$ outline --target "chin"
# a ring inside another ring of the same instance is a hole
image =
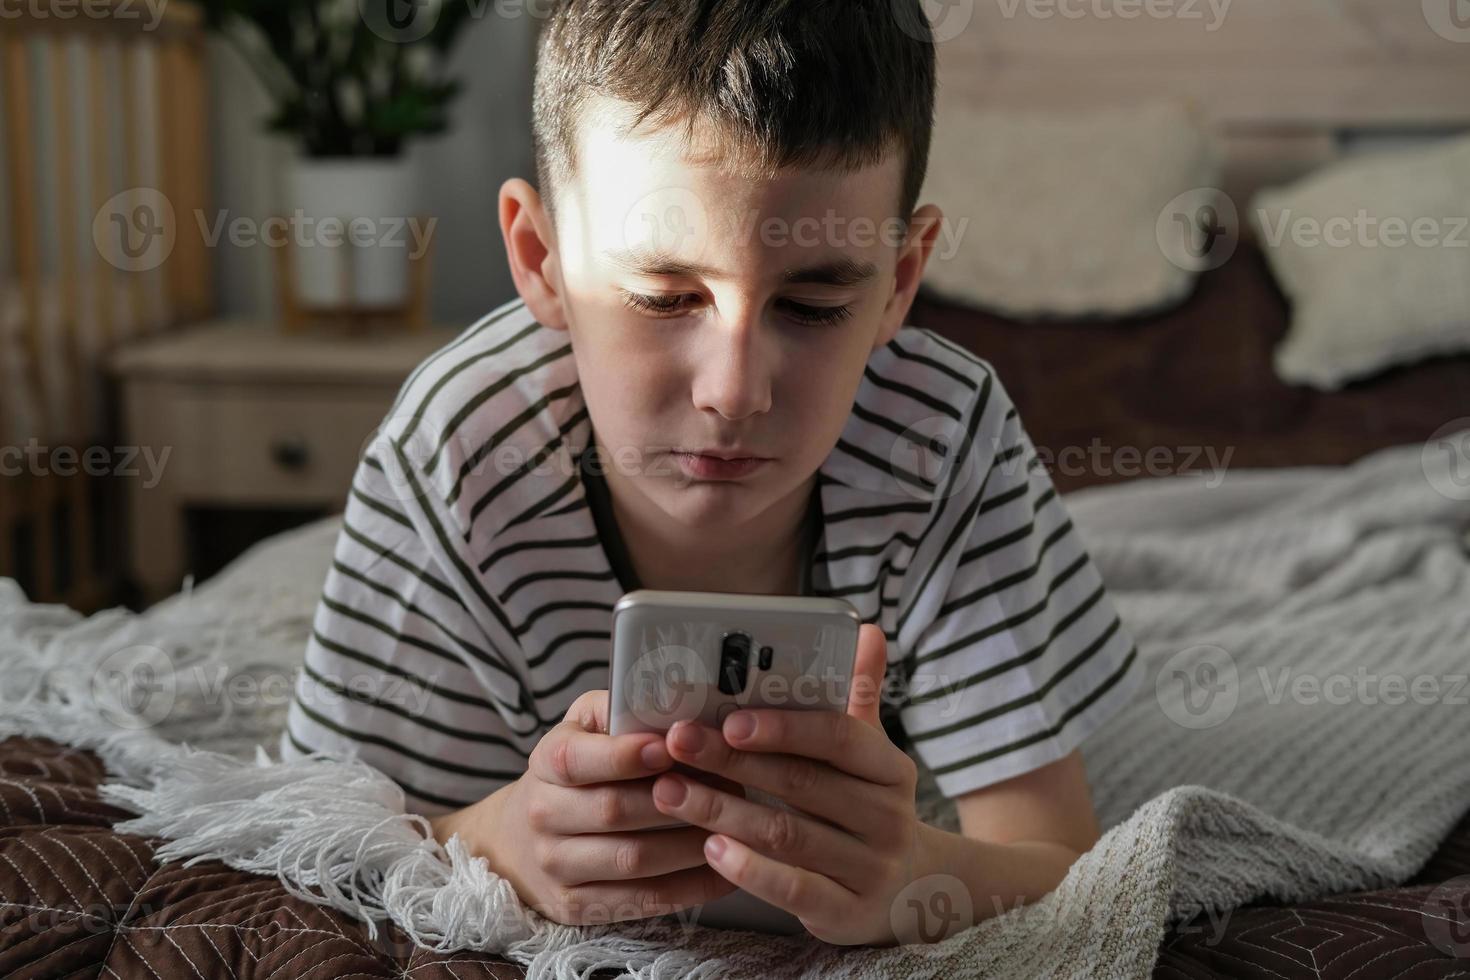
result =
[[[671,518],[692,529],[725,527],[734,522],[742,521],[761,509],[761,493],[751,481],[693,481],[684,476],[674,480],[670,480],[658,489],[657,498],[662,508]]]

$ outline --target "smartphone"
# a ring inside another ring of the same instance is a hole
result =
[[[613,649],[610,696],[610,734],[666,731],[677,719],[693,719],[718,730],[730,712],[743,707],[846,711],[861,620],[853,605],[839,598],[637,589],[624,595],[614,608],[612,619]],[[739,889],[705,905],[676,913],[682,920],[710,926],[788,935],[804,931],[798,918]],[[746,787],[745,798],[785,809],[791,808],[771,795]]]

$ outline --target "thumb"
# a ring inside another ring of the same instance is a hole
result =
[[[847,714],[881,728],[879,711],[881,693],[887,665],[886,639],[881,627],[872,623],[864,623],[860,627],[852,681],[848,695]]]

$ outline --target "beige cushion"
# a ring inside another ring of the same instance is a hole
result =
[[[1218,185],[1222,163],[1218,147],[1194,113],[1180,101],[1155,101],[1135,106],[1079,113],[978,110],[951,104],[938,113],[928,176],[920,203],[937,203],[949,224],[930,259],[924,282],[937,294],[1017,318],[1127,314],[1170,307],[1190,294],[1197,271],[1168,260],[1155,231],[1160,214],[1176,195]]]
[[[1247,217],[1281,287],[1293,303],[1290,331],[1275,353],[1275,369],[1283,381],[1334,390],[1349,381],[1435,354],[1470,350],[1470,138],[1458,138],[1441,145],[1356,158],[1332,165],[1288,186],[1260,191],[1252,200]]]

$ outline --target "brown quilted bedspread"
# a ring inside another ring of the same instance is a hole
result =
[[[362,924],[340,912],[296,899],[273,878],[236,871],[218,862],[155,864],[153,839],[113,832],[112,825],[131,815],[99,800],[96,789],[107,775],[95,754],[42,739],[16,737],[0,743],[0,978],[245,978],[412,977],[418,980],[521,977],[521,968],[493,956],[470,952],[440,954],[416,948],[391,925],[370,941]],[[1163,944],[1156,977],[1423,978],[1470,975],[1470,825],[1466,819],[1416,879],[1405,887],[1353,894],[1287,907],[1254,906],[1238,910],[1216,924],[1204,919],[1173,930]],[[1446,922],[1444,908],[1428,901],[1437,884],[1449,880],[1459,916]]]

